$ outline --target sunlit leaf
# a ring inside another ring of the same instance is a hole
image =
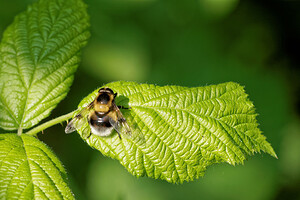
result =
[[[18,15],[13,22],[4,33],[0,47],[0,127],[7,130],[24,129],[32,127],[44,118],[48,116],[55,107],[66,95],[73,80],[73,75],[76,70],[80,60],[79,56],[80,50],[86,43],[89,36],[88,28],[89,24],[89,20],[84,3],[80,0],[40,0],[40,1],[28,7],[27,11]]]
[[[24,134],[20,136],[13,134],[0,134],[0,199],[75,199],[67,184],[65,170],[60,161],[46,145],[35,138]]]
[[[217,85],[191,88],[176,86],[166,86],[162,87],[149,84],[139,84],[132,82],[115,82],[105,85],[118,93],[115,104],[131,109],[121,109],[133,132],[132,137],[119,139],[118,135],[114,133],[108,137],[102,137],[94,135],[89,136],[90,129],[87,123],[78,130],[81,136],[90,146],[99,150],[105,155],[118,160],[135,176],[146,176],[174,183],[193,180],[203,175],[207,167],[215,163],[226,162],[233,165],[243,163],[247,156],[263,150],[276,158],[276,154],[259,129],[253,104],[247,97],[243,87],[236,83],[231,82]],[[97,89],[79,104],[79,110],[89,104],[96,97]]]

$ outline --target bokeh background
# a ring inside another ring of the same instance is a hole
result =
[[[147,200],[212,199],[248,200],[283,199],[300,199],[300,122],[299,117],[300,105],[299,100],[300,84],[299,61],[300,11],[300,0],[244,0],[189,0],[183,1],[143,0],[84,0],[88,5],[88,11],[91,17],[91,37],[82,55],[82,62],[75,76],[74,83],[66,99],[61,102],[48,119],[70,112],[76,108],[81,99],[100,86],[111,81],[126,80],[163,85],[201,86],[229,81],[234,81],[244,85],[247,93],[256,106],[261,130],[275,149],[279,159],[273,158],[265,154],[257,154],[249,158],[244,165],[232,166],[225,164],[220,164],[209,167],[204,177],[192,182],[176,185],[144,177],[138,179],[129,174],[117,161],[103,157],[98,151],[91,149],[77,134],[65,135],[63,126],[57,125],[46,130],[38,137],[49,145],[61,160],[68,172],[71,187],[77,198],[94,200],[101,199]],[[15,15],[24,10],[34,0],[0,0],[0,37],[7,26],[12,22]]]

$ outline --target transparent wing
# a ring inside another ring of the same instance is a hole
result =
[[[82,126],[87,123],[87,117],[91,108],[93,107],[93,102],[86,107],[81,110],[67,125],[65,129],[65,133],[69,133],[74,132],[74,131]]]
[[[123,116],[123,115],[120,110],[116,105],[114,105],[117,115],[118,123],[119,123],[121,127],[123,127],[126,134],[131,134],[131,129],[126,120]]]
[[[120,122],[118,121],[113,120],[111,117],[108,118],[110,123],[117,132],[121,140],[121,136],[120,135],[122,131],[122,127]]]
[[[145,138],[138,127],[133,125],[134,124],[130,125],[135,127],[134,128],[132,131],[131,129],[123,115],[120,110],[116,105],[113,106],[115,106],[114,110],[115,109],[117,117],[117,121],[114,121],[113,118],[115,117],[109,118],[109,120],[111,124],[118,133],[120,140],[121,138],[121,133],[123,133],[122,135],[126,137],[127,138],[129,138],[137,143],[142,146],[146,145]]]
[[[109,117],[109,121],[110,123],[117,132],[120,138],[121,138],[120,134],[130,135],[131,134],[131,130],[130,128],[118,107],[114,104],[112,105],[114,106],[113,110],[117,112],[111,112]]]

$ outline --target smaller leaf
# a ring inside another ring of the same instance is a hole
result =
[[[59,160],[49,148],[45,144],[33,137],[24,134],[20,136],[13,134],[0,134],[0,199],[75,199],[67,184],[66,173],[64,168]]]
[[[16,16],[14,22],[5,30],[0,46],[0,127],[6,130],[27,129],[35,125],[47,116],[66,95],[71,85],[80,60],[80,50],[86,43],[89,36],[89,18],[86,11],[86,5],[80,0],[41,0],[29,6],[27,11]]]
[[[217,85],[191,88],[176,86],[166,86],[162,87],[149,84],[140,84],[132,82],[115,82],[105,85],[119,94],[116,98],[117,105],[129,108],[121,110],[133,132],[139,135],[139,137],[127,138],[120,140],[116,134],[106,137],[92,135],[88,138],[91,129],[87,123],[78,130],[81,136],[90,146],[99,150],[105,155],[118,160],[135,176],[145,176],[162,179],[171,182],[177,182],[190,181],[203,175],[207,167],[215,163],[226,162],[232,165],[243,163],[247,156],[262,151],[266,152],[275,157],[277,157],[273,149],[259,130],[253,103],[248,99],[243,87],[236,83],[231,82]],[[97,96],[97,89],[79,103],[79,111],[88,104]]]

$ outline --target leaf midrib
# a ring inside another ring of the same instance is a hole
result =
[[[169,147],[170,146],[166,144],[164,140],[157,135],[151,128],[147,126],[150,131],[154,134],[155,134],[158,139],[167,147],[172,154],[173,160],[174,161],[173,164],[174,165],[176,170],[175,170],[180,180],[181,180],[180,175],[179,177],[179,172],[177,170],[175,162],[175,152]],[[156,166],[158,165],[154,162],[153,163],[153,159],[146,153],[150,153],[144,150],[141,150],[145,156],[148,156],[149,160],[152,161],[153,165],[157,167],[157,168],[161,168],[161,166],[160,165]],[[137,114],[136,117],[137,117],[142,121],[143,121]],[[178,155],[178,157],[180,157],[186,164],[185,160]],[[140,148],[137,144],[136,147]]]
[[[23,85],[25,90],[26,90],[24,95],[26,99],[22,110],[23,112],[22,116],[19,121],[17,120],[10,110],[10,108],[8,111],[19,127],[17,128],[21,130],[23,129],[24,119],[27,113],[28,102],[29,98],[28,98],[32,87],[35,83],[34,78],[37,71],[37,67],[39,63],[42,60],[37,61],[36,63],[33,54],[32,56],[32,51],[29,44],[30,40],[28,30],[28,29],[24,30],[25,36],[22,37],[27,37],[27,43],[28,45],[27,49],[29,49],[29,54],[31,57],[33,62],[34,62],[30,80],[29,82],[29,86],[26,86],[20,67],[19,62],[19,58],[17,55],[16,59],[16,67],[18,71],[18,74]],[[72,37],[67,41],[63,44],[57,47],[54,51],[54,52],[61,48],[62,48],[78,38],[87,31],[84,28],[76,37]],[[14,42],[9,45],[13,45],[16,56],[19,52],[16,47],[16,34],[13,34],[13,41]],[[82,20],[77,21],[74,23],[70,23],[67,28],[74,26],[74,25],[82,23],[83,20],[84,22],[84,18],[80,19]],[[26,16],[26,27],[28,28],[29,27],[28,22],[28,14],[22,16]],[[45,49],[45,45],[47,42],[42,43],[44,44],[39,54],[39,56],[44,49]],[[63,29],[59,32],[55,33],[55,36],[56,35],[64,31],[66,29]],[[35,23],[39,24],[39,20],[35,17]],[[61,15],[62,10],[60,9],[58,13],[58,16]],[[61,68],[62,67],[58,67],[55,71],[50,73],[51,74]],[[54,23],[51,19],[51,26],[52,28]],[[68,58],[68,60],[72,59],[74,56],[73,54],[72,56]],[[39,16],[40,10],[41,9],[37,9],[38,14]],[[65,78],[63,82],[70,77],[71,76],[69,76]],[[59,19],[56,15],[55,20]],[[48,56],[52,54],[53,52],[49,54],[46,55]],[[51,13],[49,10],[49,15],[51,15]],[[47,95],[42,98],[45,99]],[[5,107],[7,111],[7,106],[5,106]],[[52,20],[53,18],[49,16]]]
[[[174,151],[173,150],[170,146],[166,144],[164,140],[159,136],[148,126],[147,126],[149,130],[150,131],[154,134],[155,134],[158,139],[167,147],[172,154],[172,158],[174,162],[173,162],[176,169],[176,172],[180,181],[182,181],[176,166],[175,157],[179,157],[186,165],[194,169],[198,167],[190,165],[187,161],[189,161],[183,157],[181,155]],[[158,167],[154,161],[153,163],[153,159],[152,159],[146,154],[147,152],[140,148],[138,147],[140,146],[136,145],[137,148],[141,149],[141,151],[145,153],[143,154],[148,157],[151,162],[152,160],[153,165],[157,167],[161,168],[159,165]],[[181,134],[186,140],[190,140],[186,136]],[[144,121],[139,117],[141,116],[137,115],[135,116],[138,117],[140,121]],[[194,178],[192,176],[186,175],[190,178]],[[175,129],[173,127],[169,125],[173,130]],[[201,147],[196,144],[194,144],[198,146],[198,148]],[[195,159],[192,160],[195,161]],[[158,112],[157,114],[159,115]]]
[[[33,185],[33,193],[35,197],[35,187],[37,187],[48,197],[46,194],[38,185],[34,184],[34,182],[32,176],[32,171],[29,157],[28,156],[27,149],[26,147],[30,146],[38,149],[45,153],[42,149],[36,146],[32,145],[25,145],[24,139],[21,137],[20,136],[22,143],[23,147],[26,157],[26,162],[27,160],[30,176],[30,178]],[[63,195],[62,193],[54,182],[52,178],[50,178],[50,176],[35,160],[31,160],[33,162],[39,167],[52,183],[52,185],[54,185],[60,196],[63,197]],[[56,166],[52,160],[50,158],[50,161],[54,164],[55,168]],[[48,158],[50,157],[47,155],[43,155],[46,156]],[[56,169],[59,171],[57,168]]]
[[[165,109],[176,110],[186,112],[191,115],[201,124],[201,122],[197,120],[197,116],[201,116],[199,113],[196,113],[188,110],[175,108],[165,107],[161,107],[139,106],[131,106],[134,107],[138,107],[151,109],[155,111],[155,109]],[[217,118],[211,117],[213,116],[209,116],[201,115],[203,116],[201,117],[206,117],[210,118],[215,121],[222,126],[222,123],[218,122],[220,121],[227,125],[228,126],[236,130],[236,129],[225,122]],[[206,126],[205,129],[209,130],[211,134],[212,133],[217,138],[228,148],[228,146],[224,141],[220,140],[220,138],[215,135],[214,132],[210,131]],[[228,134],[226,134],[234,144],[235,147],[237,147],[240,145],[237,145],[233,138]],[[232,149],[230,148],[235,155],[240,158],[241,157],[237,154],[236,153],[235,149]],[[231,158],[231,157],[228,153],[228,158],[232,159]],[[156,113],[158,114],[157,111]],[[239,134],[238,136],[240,137]],[[237,149],[239,149],[238,147]],[[243,152],[242,154],[244,154]],[[241,160],[242,162],[242,159]]]

